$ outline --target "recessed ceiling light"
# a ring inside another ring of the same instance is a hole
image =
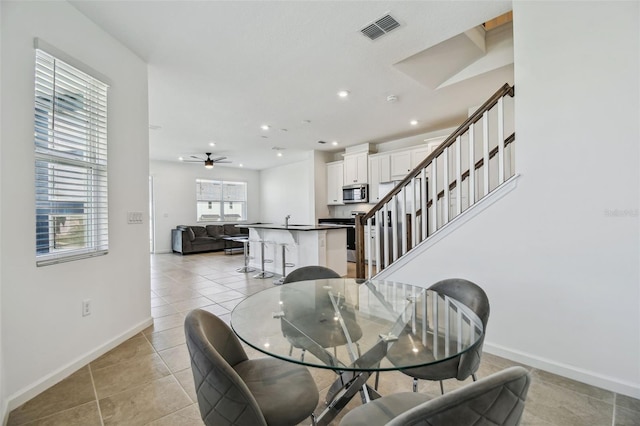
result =
[[[215,142],[211,142],[210,141],[209,146],[214,147],[216,145]]]
[[[338,92],[338,96],[342,98],[345,98],[349,96],[350,92],[346,90],[342,90]]]
[[[183,161],[184,160],[183,157],[178,157],[179,161]]]
[[[241,163],[240,162],[239,167],[243,167],[243,164]]]
[[[265,124],[263,125],[261,125],[261,129],[266,131],[267,130],[271,129],[270,128],[270,126]]]
[[[332,145],[335,146],[339,145],[338,144],[338,142],[336,141],[332,141]]]
[[[278,152],[277,155],[278,157],[282,157],[284,155],[280,152]]]
[[[418,121],[416,120],[411,120],[410,123],[413,127],[414,126],[418,124]]]

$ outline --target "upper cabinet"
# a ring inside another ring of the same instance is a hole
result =
[[[416,168],[432,151],[433,147],[426,145],[415,149],[411,150],[411,168],[412,170]]]
[[[390,156],[386,154],[369,156],[369,203],[375,204],[380,200],[378,188],[380,183],[389,182],[391,181],[390,166]]]
[[[364,152],[348,154],[344,154],[344,185],[359,184],[364,184],[368,183],[368,153]]]
[[[403,150],[405,151],[394,152],[390,154],[390,162],[391,180],[400,180],[404,179],[407,174],[412,170],[411,163],[411,152],[408,150]]]
[[[327,184],[327,205],[339,205],[343,204],[342,196],[343,178],[344,173],[343,168],[343,161],[338,161],[326,164]]]

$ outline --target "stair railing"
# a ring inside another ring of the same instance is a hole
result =
[[[368,212],[356,215],[356,274],[358,278],[370,278],[390,265],[503,183],[514,174],[514,151],[511,147],[516,138],[513,131],[505,139],[506,128],[513,129],[512,113],[509,120],[505,120],[505,108],[505,99],[514,98],[514,87],[506,83],[468,118]],[[369,237],[365,243],[365,229]]]

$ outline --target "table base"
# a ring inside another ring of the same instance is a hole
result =
[[[330,388],[325,399],[327,406],[316,418],[316,426],[327,426],[359,391],[360,392],[363,404],[375,399],[380,398],[380,394],[377,391],[366,384],[371,374],[370,372],[341,372]]]

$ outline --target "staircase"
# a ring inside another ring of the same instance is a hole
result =
[[[505,84],[462,124],[455,131],[367,213],[356,216],[356,273],[358,278],[372,278],[431,237],[492,192],[506,183],[515,174],[513,106],[514,87]],[[366,252],[370,255],[365,260],[365,229],[372,238],[367,238]]]

